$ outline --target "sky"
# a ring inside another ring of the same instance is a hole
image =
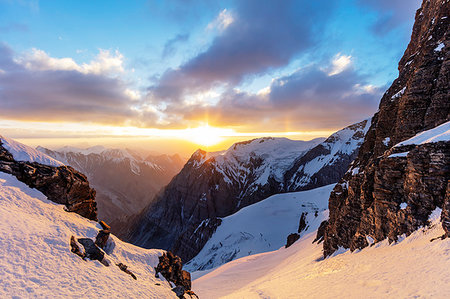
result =
[[[222,149],[235,141],[264,136],[279,136],[306,140],[327,135],[341,128],[371,116],[377,109],[381,96],[398,74],[397,65],[409,41],[416,9],[420,6],[420,0],[326,0],[268,1],[264,0],[216,1],[188,0],[156,1],[53,1],[0,0],[0,133],[20,140],[31,145],[42,145],[54,148],[64,145],[89,146],[95,145],[141,147],[154,151],[187,154],[199,147],[215,150]]]

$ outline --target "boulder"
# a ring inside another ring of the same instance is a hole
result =
[[[91,260],[97,260],[103,263],[104,258],[105,254],[102,251],[102,250],[97,247],[92,239],[86,238],[79,238],[78,241],[84,248],[86,257],[90,259]]]
[[[300,235],[296,233],[291,233],[293,234],[288,235],[287,240],[287,244],[286,242],[285,248],[287,248],[291,246],[293,244],[298,240],[299,240],[300,236]]]
[[[159,257],[159,262],[155,270],[156,271],[155,275],[161,274],[166,280],[175,284],[176,288],[173,289],[180,293],[183,289],[183,294],[191,289],[191,278],[190,273],[182,269],[182,262],[181,258],[175,255],[172,252],[168,251]],[[177,296],[181,297],[177,293]]]

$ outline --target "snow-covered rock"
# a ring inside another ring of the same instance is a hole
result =
[[[63,163],[45,154],[40,151],[9,138],[0,135],[0,145],[1,145],[11,153],[16,161],[36,162],[45,165],[54,166],[58,167],[64,165]]]

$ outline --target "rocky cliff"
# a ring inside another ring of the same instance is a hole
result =
[[[360,149],[358,156],[347,173],[331,193],[329,202],[330,218],[324,234],[324,255],[328,256],[340,247],[349,248],[354,250],[388,238],[390,242],[397,240],[398,236],[404,234],[408,235],[421,226],[427,225],[429,215],[436,209],[443,209],[442,215],[444,227],[448,235],[449,179],[449,142],[447,137],[450,106],[449,79],[450,75],[449,44],[450,1],[430,0],[423,2],[422,6],[417,12],[410,43],[399,63],[399,76],[383,96],[378,111],[372,119],[371,126]],[[430,137],[421,140],[420,136]],[[411,138],[410,142],[401,142]]]
[[[202,248],[220,223],[220,218],[230,215],[244,207],[260,201],[271,195],[283,192],[305,190],[337,182],[345,172],[350,162],[354,158],[368,128],[366,120],[337,132],[325,140],[314,140],[309,142],[295,141],[284,138],[262,138],[234,144],[225,152],[209,153],[199,150],[194,153],[182,170],[158,196],[155,202],[149,206],[133,224],[133,228],[129,240],[138,246],[170,249],[186,261],[195,256]]]
[[[65,205],[67,211],[76,213],[91,220],[97,220],[97,211],[95,199],[95,190],[90,187],[86,176],[71,167],[60,164],[60,166],[45,165],[34,161],[17,161],[5,145],[7,140],[0,136],[0,171],[14,175],[19,180],[31,187],[41,191],[50,200],[57,203]]]

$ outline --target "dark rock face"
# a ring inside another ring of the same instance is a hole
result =
[[[86,176],[69,166],[61,166],[57,167],[44,165],[34,162],[33,163],[20,161],[15,161],[13,157],[1,144],[0,139],[0,171],[14,175],[20,181],[40,191],[50,200],[56,203],[65,205],[67,211],[76,213],[91,220],[97,220],[97,211],[95,199],[95,190],[90,187]]]
[[[368,128],[368,122],[366,120],[338,131],[323,142],[308,143],[303,152],[295,147],[292,152],[287,151],[294,141],[272,138],[263,138],[237,143],[221,154],[212,154],[199,150],[193,154],[182,170],[158,196],[155,201],[142,212],[140,216],[132,220],[132,230],[127,240],[139,246],[150,248],[160,248],[172,251],[187,261],[191,259],[201,250],[220,223],[220,218],[230,215],[244,207],[262,200],[274,194],[285,192],[307,190],[338,181],[348,168],[350,162],[354,158]]]
[[[376,242],[387,238],[391,241],[396,240],[398,235],[404,234],[408,235],[419,227],[428,224],[428,217],[436,207],[442,208],[442,222],[447,234],[449,229],[449,185],[450,145],[448,141],[415,145],[392,147],[400,142],[408,139],[420,132],[431,129],[450,120],[450,103],[449,80],[450,76],[449,25],[450,5],[449,1],[431,0],[425,1],[417,12],[410,44],[399,64],[399,76],[381,99],[379,110],[372,119],[372,124],[356,159],[344,177],[331,193],[329,202],[330,218],[324,234],[324,255],[328,256],[341,246],[352,250],[365,247],[372,241]]]
[[[175,284],[176,288],[172,290],[176,292],[178,297],[182,298],[185,292],[191,290],[191,278],[190,273],[182,269],[182,263],[181,258],[168,251],[159,257],[159,263],[155,269],[157,276],[159,272],[166,280]]]
[[[286,242],[285,248],[287,248],[291,246],[293,244],[298,240],[300,239],[300,235],[296,233],[291,233],[293,234],[288,235],[287,240],[287,244]]]

